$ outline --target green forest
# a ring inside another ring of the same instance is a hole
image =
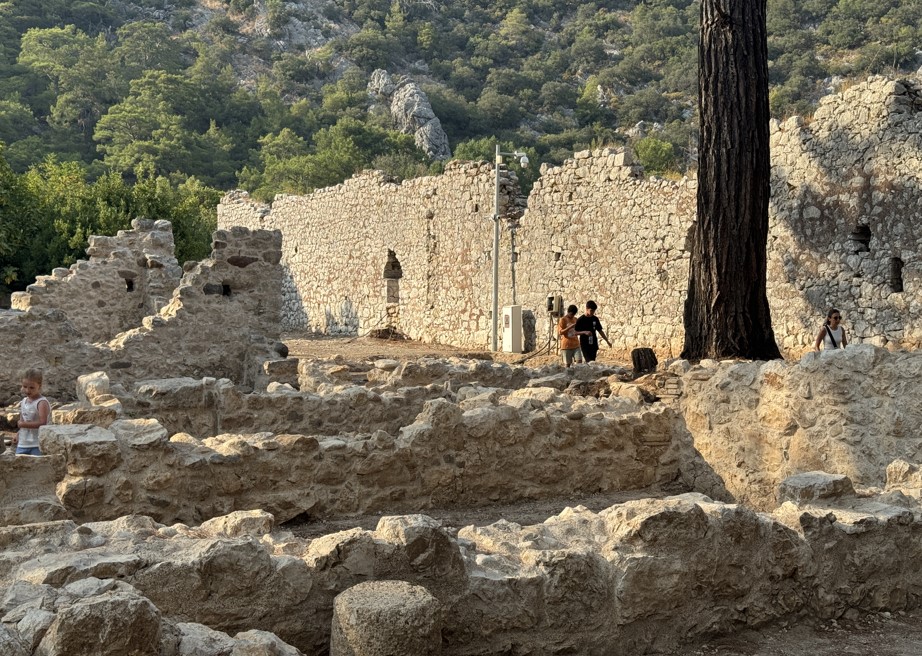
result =
[[[225,189],[242,188],[265,201],[279,193],[303,193],[339,182],[362,169],[378,168],[400,179],[438,172],[443,163],[427,161],[409,135],[394,131],[389,112],[365,91],[372,71],[379,68],[409,77],[424,89],[458,159],[490,159],[495,142],[527,152],[532,162],[560,163],[577,149],[629,143],[649,172],[678,175],[695,164],[698,3],[687,0],[498,0],[331,0],[308,3],[272,0],[9,0],[0,6],[0,290],[21,289],[38,275],[81,258],[89,234],[112,234],[138,216],[173,220],[179,260],[206,256],[217,202]],[[843,80],[879,72],[912,71],[919,67],[915,44],[922,43],[922,3],[917,0],[768,0],[770,100],[773,115],[809,114],[818,99]],[[527,189],[537,176],[537,165],[519,175]]]

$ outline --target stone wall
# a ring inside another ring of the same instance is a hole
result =
[[[174,244],[171,224],[164,220],[155,221],[134,219],[131,230],[120,230],[115,237],[90,236],[87,252],[89,260],[80,260],[69,268],[56,268],[49,276],[39,276],[25,292],[13,293],[11,301],[11,308],[24,311],[34,308],[56,309],[63,312],[83,340],[89,342],[105,342],[122,332],[140,324],[142,317],[155,313],[170,298],[182,275],[182,270],[174,256]]]
[[[277,355],[274,350],[279,333],[281,269],[279,265],[281,236],[276,231],[237,229],[216,232],[211,258],[190,264],[168,302],[155,313],[143,317],[134,328],[118,334],[106,343],[87,341],[78,327],[108,323],[108,317],[97,312],[95,319],[85,308],[110,297],[106,288],[89,286],[84,297],[63,300],[57,297],[73,284],[76,293],[85,282],[106,276],[117,281],[119,295],[126,293],[124,279],[110,260],[85,266],[51,284],[43,283],[52,292],[28,293],[26,309],[0,311],[0,339],[5,357],[0,358],[0,386],[9,402],[16,401],[20,374],[25,368],[36,367],[44,371],[44,393],[60,399],[74,399],[77,376],[103,369],[114,383],[129,384],[135,381],[186,375],[225,377],[245,386],[254,383],[264,361]],[[46,308],[46,295],[62,302],[64,310]],[[98,247],[112,242],[93,240]],[[159,233],[169,234],[166,225]],[[103,333],[104,327],[90,329]]]
[[[454,532],[423,515],[382,517],[374,531],[355,529],[308,540],[272,530],[272,517],[262,511],[238,512],[192,528],[182,524],[164,525],[139,515],[78,526],[66,520],[0,528],[0,639],[7,655],[100,653],[173,654],[328,654],[335,597],[365,581],[406,581],[426,588],[443,609],[441,653],[450,656],[517,654],[601,654],[623,656],[651,653],[686,653],[677,645],[805,616],[832,619],[861,612],[896,612],[915,607],[922,578],[919,534],[922,526],[911,510],[869,500],[831,499],[821,505],[788,503],[771,516],[690,494],[677,497],[629,501],[596,513],[578,506],[530,527],[504,521]],[[269,630],[300,651],[276,644],[236,648],[229,635],[239,638]],[[139,620],[141,603],[150,610],[147,622]],[[128,599],[104,593],[114,588],[132,596]],[[138,641],[139,625],[154,640]],[[34,652],[19,646],[39,644]],[[407,656],[433,652],[406,651]]]
[[[696,447],[738,501],[760,509],[774,508],[780,481],[795,474],[817,470],[846,475],[857,484],[880,488],[886,484],[888,467],[894,460],[918,461],[922,450],[922,399],[916,382],[922,370],[922,352],[891,352],[867,343],[847,349],[806,355],[798,364],[780,361],[725,364],[708,361],[683,376],[682,412]]]
[[[920,81],[874,77],[825,99],[811,120],[795,118],[771,126],[773,157],[768,268],[768,290],[777,340],[786,354],[797,355],[810,347],[828,305],[840,307],[851,341],[914,348],[922,344],[922,289],[920,285],[921,125]],[[454,164],[443,175],[393,184],[374,172],[304,197],[279,196],[271,207],[253,205],[237,191],[219,205],[219,224],[278,228],[284,233],[283,262],[289,275],[283,321],[292,328],[355,334],[387,322],[383,272],[391,249],[402,266],[399,290],[399,328],[415,339],[483,348],[489,344],[489,309],[491,305],[492,165]],[[549,331],[544,299],[553,293],[580,305],[591,296],[601,305],[599,314],[618,350],[650,345],[661,358],[678,355],[684,338],[681,319],[687,282],[689,233],[695,222],[696,181],[639,179],[628,155],[608,150],[578,153],[560,167],[544,168],[520,220],[502,222],[500,306],[519,302],[534,324],[539,346]]]
[[[280,229],[284,235],[282,250],[287,277],[283,286],[283,317],[286,327],[336,334],[361,334],[376,328],[395,327],[414,339],[482,348],[489,340],[489,328],[494,171],[491,165],[472,163],[451,163],[442,176],[419,178],[396,184],[379,172],[364,173],[332,188],[320,190],[308,197],[278,196],[272,208],[251,203],[245,194],[237,191],[225,197],[219,207],[219,225]],[[507,211],[509,189],[515,178],[502,178],[501,214]]]
[[[679,443],[689,440],[675,411],[661,406],[648,408],[620,399],[586,401],[575,407],[555,390],[531,389],[511,393],[507,399],[483,399],[474,404],[437,399],[426,402],[418,416],[392,434],[380,429],[358,435],[223,434],[201,440],[182,432],[171,437],[157,420],[118,420],[105,429],[89,425],[55,425],[42,428],[40,436],[42,452],[63,462],[56,494],[73,518],[109,519],[128,514],[144,514],[165,522],[197,522],[235,510],[263,508],[283,522],[304,513],[321,517],[366,513],[485,505],[489,503],[607,493],[675,483],[686,490],[682,471],[691,457]],[[330,410],[340,409],[346,403],[341,399]],[[309,398],[304,410],[316,406]],[[353,427],[365,427],[358,417]]]

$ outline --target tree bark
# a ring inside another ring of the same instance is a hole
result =
[[[702,0],[699,54],[699,101],[700,137],[697,206],[697,222],[693,233],[688,292],[684,312],[685,344],[682,356],[689,359],[740,357],[751,359],[769,359],[781,357],[774,337],[766,291],[767,240],[770,181],[769,124],[766,13],[766,0]]]

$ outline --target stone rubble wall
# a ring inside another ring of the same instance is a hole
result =
[[[887,481],[887,467],[895,460],[918,462],[922,453],[922,397],[917,383],[922,372],[922,352],[891,352],[867,343],[846,349],[805,355],[798,363],[788,361],[722,363],[706,360],[682,377],[681,411],[697,449],[737,501],[761,509],[775,508],[779,482],[795,474],[817,470],[846,475],[857,484],[883,489]]]
[[[688,438],[675,411],[661,406],[645,407],[621,398],[572,401],[549,388],[531,388],[514,392],[503,398],[490,397],[456,403],[441,398],[426,402],[417,418],[391,435],[383,430],[353,435],[223,434],[201,440],[182,432],[169,439],[167,430],[154,419],[115,420],[108,429],[87,425],[55,425],[43,427],[40,436],[42,452],[61,461],[57,495],[66,510],[77,520],[110,519],[127,514],[144,514],[164,522],[198,522],[235,510],[263,508],[284,522],[303,513],[326,517],[352,514],[439,507],[478,506],[495,502],[608,493],[673,483],[690,490],[682,481],[683,455],[680,442]]]
[[[776,337],[784,354],[796,356],[810,348],[829,305],[840,308],[851,341],[914,349],[922,343],[922,287],[920,283],[922,172],[922,87],[917,77],[901,81],[872,77],[824,100],[811,120],[797,118],[771,123],[772,197],[769,213],[768,292]],[[218,210],[219,225],[279,228],[284,234],[283,261],[289,280],[284,292],[283,322],[289,327],[327,333],[363,333],[384,320],[382,269],[391,248],[404,268],[400,283],[399,328],[414,339],[465,346],[488,347],[492,296],[492,164],[450,164],[443,175],[391,184],[374,172],[304,197],[279,196],[271,207],[253,204],[238,191],[226,196]],[[520,220],[503,222],[500,262],[500,306],[518,302],[536,329],[527,337],[542,345],[549,335],[545,297],[556,294],[580,306],[590,297],[600,304],[599,314],[618,352],[649,345],[661,359],[679,355],[684,338],[682,315],[687,282],[689,235],[695,224],[696,180],[639,179],[629,154],[606,149],[579,153],[559,167],[544,167]],[[853,239],[865,231],[867,243]],[[515,258],[515,295],[511,269]]]
[[[252,386],[261,371],[263,361],[278,356],[274,351],[280,331],[281,300],[278,295],[283,273],[279,265],[281,240],[279,232],[238,228],[216,232],[212,257],[189,265],[168,302],[129,330],[122,332],[106,343],[89,343],[77,328],[88,316],[78,310],[73,321],[67,313],[75,301],[64,302],[65,310],[44,308],[44,302],[26,309],[0,311],[0,340],[7,356],[0,359],[0,389],[7,390],[9,403],[18,401],[19,376],[23,370],[34,366],[44,371],[43,393],[62,400],[72,400],[78,376],[103,369],[114,383],[128,385],[136,381],[179,376],[217,376],[231,379],[239,384]],[[70,276],[53,284],[66,289]],[[93,295],[78,300],[93,307]],[[96,323],[105,324],[109,318],[97,314]],[[82,272],[78,267],[74,281],[82,280]],[[112,268],[101,263],[94,271]],[[94,242],[99,247],[112,241]]]
[[[154,313],[170,298],[182,275],[182,270],[174,256],[174,241],[170,222],[134,219],[131,230],[122,230],[114,237],[90,236],[87,251],[90,260],[80,260],[69,268],[57,268],[49,276],[41,276],[23,292],[13,293],[11,301],[12,309],[24,311],[34,308],[61,310],[85,342],[105,342],[122,332],[140,324],[143,317]]]
[[[250,202],[244,191],[227,194],[219,206],[219,226],[280,229],[283,235],[282,260],[287,274],[282,289],[283,323],[287,328],[333,334],[363,334],[390,324],[384,273],[390,250],[394,253],[403,272],[399,284],[399,319],[396,328],[414,340],[481,348],[489,342],[492,279],[490,273],[493,236],[494,170],[488,163],[452,163],[446,166],[445,174],[394,183],[378,171],[358,175],[335,187],[320,190],[307,197],[278,195],[272,208]],[[501,216],[511,211],[508,191],[515,180],[505,175],[501,181]],[[507,237],[503,242],[504,253],[509,249]]]
[[[425,402],[448,395],[443,387],[415,387],[392,391],[376,391],[357,386],[342,386],[328,393],[320,394],[283,389],[270,393],[261,392],[245,393],[228,380],[181,378],[156,381],[144,381],[136,385],[129,397],[125,397],[125,411],[128,416],[142,416],[157,419],[170,434],[182,432],[201,438],[227,433],[245,434],[249,433],[304,434],[320,436],[330,436],[345,433],[370,433],[379,430],[396,435],[400,428],[411,423],[422,410]]]
[[[518,298],[522,304],[536,312],[539,345],[547,342],[549,332],[556,342],[556,317],[550,330],[544,302],[549,295],[563,295],[564,305],[575,304],[583,311],[585,302],[591,298],[599,304],[598,315],[615,349],[625,355],[639,345],[654,347],[661,355],[679,355],[683,343],[682,312],[688,281],[687,239],[696,204],[696,182],[689,180],[674,181],[639,178],[628,154],[603,151],[578,153],[560,167],[546,168],[530,194],[527,209],[521,221],[521,248]]]
[[[127,634],[139,655],[194,653],[201,656],[237,653],[230,640],[272,632],[300,652],[291,652],[281,643],[251,653],[316,654],[328,652],[335,596],[366,580],[397,580],[424,587],[443,607],[442,653],[448,656],[524,653],[540,656],[564,653],[627,655],[671,651],[680,643],[805,615],[829,619],[858,611],[897,611],[914,606],[920,584],[920,524],[910,510],[852,497],[785,505],[769,516],[739,506],[716,503],[698,494],[631,501],[594,513],[577,506],[532,527],[503,521],[484,527],[465,527],[454,536],[425,515],[383,517],[374,531],[355,529],[306,541],[273,529],[272,516],[260,511],[236,512],[192,528],[182,524],[164,525],[139,515],[78,526],[69,521],[0,528],[0,642],[12,656],[31,654],[21,644],[43,645],[41,653],[84,653],[72,647],[90,636],[115,651]],[[75,606],[83,611],[76,617],[65,609]],[[135,612],[139,602],[147,612]]]
[[[830,305],[841,309],[850,341],[905,348],[918,348],[922,343],[922,192],[922,88],[918,77],[900,81],[874,76],[864,83],[823,99],[810,122],[796,117],[772,126],[773,165],[770,222],[768,280],[776,336],[787,351],[810,346]],[[890,279],[893,257],[902,263],[902,291],[895,291]],[[866,245],[851,238],[859,226],[865,226],[870,240]]]

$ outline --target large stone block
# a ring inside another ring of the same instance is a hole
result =
[[[65,458],[67,473],[73,476],[100,476],[118,467],[122,460],[119,444],[115,436],[111,431],[91,425],[53,425],[41,427],[40,442],[42,452],[51,455],[59,455]]]
[[[439,602],[424,588],[401,581],[372,581],[359,584],[338,595],[335,600],[330,651],[331,656],[436,656],[441,653],[441,612]]]
[[[79,401],[94,404],[99,396],[110,395],[110,384],[109,379],[105,372],[100,371],[82,375],[77,378],[77,396]]]
[[[52,410],[52,424],[88,424],[107,429],[117,418],[117,410],[112,407],[90,405],[82,402],[63,405]]]
[[[55,469],[55,459],[51,457],[37,457],[17,456],[11,455],[0,456],[0,526],[27,524],[65,519],[68,515],[55,494],[55,490],[58,474]],[[64,463],[59,458],[58,463]]]
[[[851,481],[847,476],[816,471],[794,475],[784,480],[779,487],[779,501],[791,501],[797,503],[809,502],[822,499],[826,500],[855,495],[855,491]]]
[[[160,611],[148,600],[135,593],[116,591],[76,601],[73,605],[62,607],[35,652],[35,656],[75,656],[79,654],[92,654],[96,656],[160,656]]]

